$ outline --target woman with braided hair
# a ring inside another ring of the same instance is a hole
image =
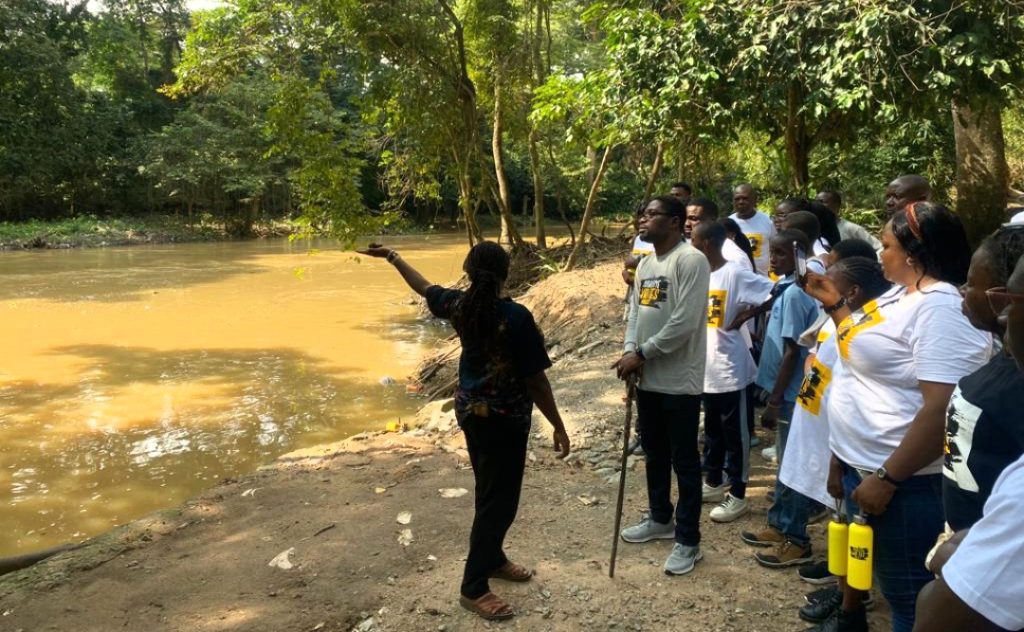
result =
[[[490,591],[489,578],[520,582],[530,581],[534,572],[508,560],[503,551],[504,537],[517,514],[534,403],[554,427],[553,445],[563,458],[569,454],[570,443],[544,371],[551,366],[542,337],[529,310],[501,295],[510,265],[508,254],[495,242],[483,242],[471,248],[463,267],[471,283],[467,291],[443,288],[429,282],[394,250],[373,243],[359,253],[384,258],[395,267],[410,287],[425,298],[433,315],[450,320],[462,344],[455,404],[456,417],[464,434],[475,478],[475,513],[461,588],[460,605],[487,620],[510,619],[515,613],[510,605]]]

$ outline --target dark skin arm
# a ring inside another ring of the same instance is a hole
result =
[[[779,409],[783,401],[783,396],[787,386],[793,375],[799,362],[800,350],[799,346],[794,340],[788,338],[784,340],[784,351],[778,375],[774,387],[767,400],[767,407],[761,418],[770,421],[777,421]]]
[[[633,271],[635,271],[639,263],[641,258],[631,254],[625,259],[624,266],[622,273],[622,277],[626,285],[632,286],[633,282]]]
[[[420,273],[402,258],[399,257],[393,260],[392,265],[394,266],[411,289],[421,296],[425,295],[427,289],[434,284],[425,279]],[[379,244],[370,244],[365,250],[356,250],[360,254],[380,258],[385,258],[394,250],[384,247]]]
[[[918,381],[925,402],[912,422],[910,427],[900,444],[883,465],[895,482],[905,480],[943,455],[943,440],[945,429],[945,415],[955,385],[932,382]],[[868,514],[877,515],[883,513],[897,488],[895,484],[870,475],[854,491],[852,497],[859,507]]]
[[[1003,630],[962,601],[940,577],[924,587],[919,594],[917,599],[914,632],[945,632],[951,630],[970,632],[985,632]]]
[[[759,306],[746,309],[738,313],[731,323],[727,327],[727,331],[734,331],[739,329],[745,322],[762,314],[770,311],[775,299],[774,297]]]
[[[928,565],[928,569],[937,575],[941,575],[942,569],[958,548],[960,544],[971,530],[964,529],[955,533],[945,542],[939,546]]]
[[[554,428],[553,438],[554,448],[559,454],[560,459],[568,456],[570,451],[570,442],[555,402],[551,387],[545,372],[542,371],[524,380],[529,394],[546,419],[551,423]]]

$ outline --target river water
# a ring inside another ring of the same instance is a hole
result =
[[[222,479],[247,472],[290,450],[343,438],[412,415],[420,402],[405,394],[405,377],[411,374],[426,348],[445,332],[417,320],[412,294],[389,264],[340,251],[334,242],[259,241],[81,250],[0,253],[0,557],[83,539],[161,508],[173,506]],[[397,237],[388,241],[432,281],[446,284],[458,278],[467,246],[461,235]],[[380,384],[385,375],[397,379],[395,386]]]

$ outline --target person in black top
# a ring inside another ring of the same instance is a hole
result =
[[[950,400],[947,412],[944,458],[943,499],[946,521],[953,532],[968,528],[981,518],[984,505],[996,480],[1006,466],[1018,459],[1024,452],[1024,376],[1018,370],[1012,357],[1004,351],[998,354],[979,370],[961,379]],[[1006,225],[990,235],[973,255],[966,284],[962,288],[964,313],[975,327],[1002,338],[1006,323],[1001,323],[991,308],[985,291],[1006,285],[1017,261],[1024,252],[1024,225]]]
[[[455,405],[456,417],[464,434],[475,478],[475,513],[461,588],[460,605],[488,620],[509,619],[516,612],[489,589],[489,577],[513,581],[529,581],[534,572],[508,560],[502,550],[505,535],[517,514],[534,402],[554,428],[554,446],[563,458],[569,454],[570,443],[544,371],[551,366],[541,334],[528,308],[500,296],[509,270],[509,256],[497,243],[481,242],[470,250],[463,267],[472,285],[465,291],[443,288],[428,281],[393,250],[374,243],[359,253],[388,259],[414,291],[425,297],[431,313],[452,322],[462,345]]]

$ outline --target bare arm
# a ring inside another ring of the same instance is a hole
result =
[[[969,630],[973,632],[987,632],[1001,629],[961,600],[942,579],[938,578],[924,587],[918,595],[915,622],[913,632],[944,632],[950,630]]]
[[[385,258],[394,266],[411,289],[421,296],[425,295],[427,289],[434,284],[425,279],[418,271],[398,255],[397,251],[392,249],[386,248],[379,244],[370,244],[366,249],[356,251],[362,254],[378,258]]]
[[[910,427],[900,444],[884,464],[887,470],[895,480],[900,481],[907,479],[942,456],[946,411],[955,386],[950,384],[920,381],[919,385],[925,402],[912,422]]]
[[[560,456],[564,458],[569,455],[570,443],[564,425],[557,408],[550,384],[543,370],[536,374],[523,380],[531,398],[554,429],[554,439],[555,449],[560,452]]]

